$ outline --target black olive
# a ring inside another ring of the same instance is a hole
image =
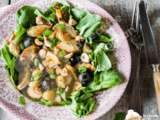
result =
[[[80,58],[81,54],[79,53],[75,53],[70,60],[72,66],[76,65],[80,60]]]
[[[26,48],[33,44],[34,39],[32,37],[26,36],[23,41],[24,47]]]
[[[84,86],[85,86],[92,80],[93,76],[92,72],[91,72],[87,70],[87,72],[85,73],[83,73],[79,75],[79,79],[83,87]]]

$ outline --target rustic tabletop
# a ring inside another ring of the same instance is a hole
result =
[[[154,91],[152,76],[152,70],[146,63],[145,57],[142,53],[141,62],[140,80],[141,82],[141,98],[143,102],[143,114],[144,120],[160,120],[160,116],[158,116]],[[123,29],[124,31],[128,31],[129,27],[130,27],[132,11],[133,9],[133,5],[135,0],[89,0],[93,2],[94,2],[102,7],[108,11],[119,23]],[[134,89],[135,91],[136,87],[132,88],[133,81],[135,80],[136,66],[137,62],[137,56],[138,52],[132,44],[130,44],[131,51],[132,55],[132,70],[131,79],[126,91],[123,96],[114,108],[112,108],[110,112],[106,113],[107,114],[103,116],[98,120],[112,120],[116,112],[126,112],[129,108],[131,99],[136,100],[137,96],[135,94],[135,96],[131,98],[130,94]],[[160,39],[159,35],[160,29],[160,17],[159,19],[160,13],[160,1],[158,0],[148,0],[148,10],[151,22],[154,32],[156,36],[157,43],[160,45]],[[16,120],[18,119],[13,116],[12,116],[8,113],[7,113],[2,110],[0,110],[0,120]],[[0,7],[2,7],[10,3],[11,4],[19,0],[0,0]]]

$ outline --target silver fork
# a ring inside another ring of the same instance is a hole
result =
[[[133,77],[134,77],[132,85],[131,95],[130,98],[129,109],[132,109],[136,111],[142,115],[143,111],[143,100],[141,92],[141,86],[140,73],[141,57],[142,49],[143,45],[143,41],[140,33],[139,16],[139,6],[140,0],[136,0],[134,4],[132,18],[130,30],[132,31],[132,34],[129,39],[130,39],[131,43],[132,44],[133,44],[136,49],[135,50],[136,58],[135,62],[136,60],[136,65],[135,72]],[[132,75],[131,76],[132,78]]]

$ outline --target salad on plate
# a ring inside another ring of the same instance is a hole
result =
[[[108,29],[109,23],[100,16],[90,12],[71,5],[66,2],[61,3],[59,2],[55,2],[45,11],[43,11],[39,8],[32,6],[23,6],[17,11],[16,18],[17,26],[11,36],[6,39],[0,52],[5,64],[5,67],[11,82],[18,91],[28,98],[45,106],[60,106],[69,105],[75,114],[80,117],[88,114],[94,111],[96,107],[96,93],[103,90],[108,89],[123,82],[122,76],[116,68],[116,62],[114,54],[114,43],[113,38],[110,34],[106,33],[106,29]]]

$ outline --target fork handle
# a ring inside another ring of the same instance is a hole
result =
[[[158,112],[160,115],[160,74],[159,67],[160,65],[158,64],[156,65],[152,65],[153,69],[153,77],[155,89],[156,94],[156,98],[158,107]]]

